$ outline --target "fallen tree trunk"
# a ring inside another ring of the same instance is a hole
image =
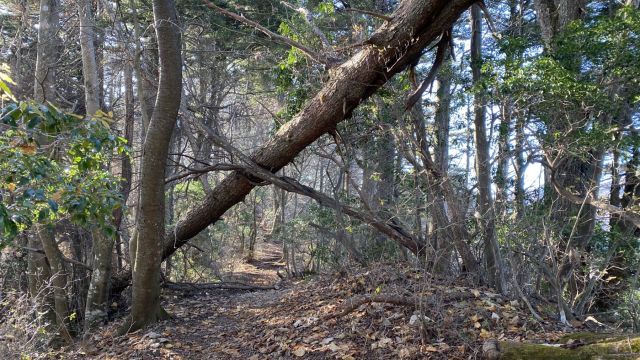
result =
[[[406,0],[401,3],[388,22],[384,24],[362,45],[362,49],[345,62],[330,71],[330,78],[323,87],[292,120],[282,126],[272,139],[261,146],[252,156],[253,162],[274,173],[293,161],[297,154],[324,134],[335,129],[337,124],[350,117],[357,107],[396,74],[418,61],[425,48],[437,42],[459,17],[475,1],[471,0]],[[243,200],[256,185],[240,172],[234,170],[209,193],[202,203],[193,208],[172,228],[167,231],[162,258],[167,258],[188,241],[217,220],[230,208]],[[121,274],[116,280],[120,286],[125,284],[129,274]]]
[[[437,40],[474,1],[470,0],[408,0],[402,2],[392,15],[391,20],[380,27],[364,45],[362,49],[341,65],[331,71],[331,78],[313,99],[309,100],[303,110],[287,123],[251,157],[253,161],[271,172],[275,172],[292,162],[298,153],[328,131],[333,130],[339,122],[349,118],[358,105],[370,96],[393,76],[418,60],[425,48]],[[233,172],[224,179],[207,197],[201,204],[190,210],[176,226],[168,231],[164,252],[165,258],[208,226],[214,223],[231,207],[244,199],[255,185],[240,172]]]

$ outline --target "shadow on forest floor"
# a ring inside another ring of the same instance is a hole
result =
[[[112,324],[82,343],[61,351],[61,358],[72,359],[269,359],[481,359],[487,342],[505,346],[515,344],[558,344],[543,349],[555,348],[562,352],[570,351],[571,359],[583,354],[568,350],[584,345],[580,341],[562,342],[567,333],[589,330],[586,323],[577,328],[567,329],[552,320],[540,322],[534,320],[521,300],[507,298],[484,288],[475,288],[462,281],[444,281],[435,279],[422,271],[396,264],[378,264],[373,267],[285,282],[279,290],[250,291],[213,289],[190,294],[168,291],[163,292],[163,306],[174,317],[141,331],[118,337],[114,335],[118,324]],[[276,271],[281,268],[278,244],[261,244],[254,261],[235,270],[231,276],[257,284],[277,279]],[[542,358],[554,359],[547,353]],[[634,349],[622,349],[628,353]]]

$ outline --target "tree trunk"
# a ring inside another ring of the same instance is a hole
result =
[[[107,318],[108,289],[111,271],[111,263],[114,240],[111,236],[104,235],[97,229],[93,229],[93,246],[92,250],[93,256],[92,266],[94,270],[91,275],[85,310],[85,331],[93,329],[105,322]],[[85,91],[85,105],[87,117],[93,116],[100,108],[100,83],[98,67],[96,59],[95,40],[95,21],[92,10],[92,0],[81,0],[77,3],[80,22],[80,38],[82,58],[83,76]]]
[[[87,116],[92,116],[100,109],[100,91],[99,93],[100,84],[98,74],[98,66],[96,61],[95,40],[95,21],[92,10],[92,0],[78,0],[78,9],[80,25],[80,39],[82,59],[82,69],[85,91],[85,104]]]
[[[47,101],[54,102],[56,98],[55,94],[56,90],[55,86],[57,55],[59,23],[59,5],[58,0],[40,0],[40,7],[36,63],[34,93],[34,100],[43,103]]]
[[[51,270],[45,255],[39,252],[31,251],[28,255],[27,261],[28,283],[29,293],[31,297],[38,305],[39,311],[43,314],[42,319],[49,324],[48,329],[55,331],[56,318],[55,309],[53,298],[51,298],[49,289],[46,289],[47,283],[51,277]],[[28,235],[28,247],[35,249],[39,249],[42,247],[40,239],[32,233]]]
[[[420,161],[413,155],[405,151],[405,157],[414,167],[416,172],[420,173],[426,187],[428,196],[433,202],[429,209],[434,220],[435,229],[433,231],[438,238],[438,243],[442,243],[438,248],[433,259],[426,259],[433,263],[433,268],[437,271],[444,271],[449,263],[449,257],[454,247],[462,259],[461,271],[477,277],[478,273],[478,264],[469,246],[470,235],[466,227],[466,218],[463,204],[455,190],[450,178],[444,175],[434,161],[426,139],[416,139]],[[412,113],[414,128],[418,129],[424,126],[424,115],[421,108],[414,108]]]
[[[133,168],[130,156],[122,156],[121,163],[121,188],[123,199],[123,205],[116,210],[114,216],[114,222],[117,232],[116,248],[118,256],[118,269],[121,270],[123,266],[121,247],[122,246],[126,249],[128,245],[127,239],[131,238],[127,235],[123,235],[127,230],[123,228],[122,224],[124,219],[124,211],[130,196],[133,178]],[[125,95],[125,112],[124,137],[127,141],[127,144],[132,148],[134,141],[135,109],[133,83],[133,69],[132,64],[128,62],[125,66],[124,71]]]
[[[143,146],[140,186],[140,202],[136,227],[138,235],[133,282],[131,325],[127,330],[132,331],[159,320],[163,315],[160,305],[160,266],[162,258],[162,245],[164,241],[164,221],[165,215],[164,190],[165,169],[171,137],[177,118],[180,101],[182,82],[181,37],[175,5],[172,0],[153,0],[153,9],[159,56],[160,78],[155,106]]]
[[[26,86],[22,70],[24,57],[23,54],[23,38],[25,30],[29,29],[31,25],[29,18],[30,9],[27,0],[20,0],[16,4],[20,10],[21,15],[20,24],[16,32],[15,41],[15,48],[14,53],[15,59],[12,64],[11,73],[15,82],[14,94],[18,99],[22,99],[26,92],[25,90]]]
[[[53,299],[49,298],[46,289],[44,292],[45,296],[41,300],[45,308],[53,304],[47,316],[51,322],[57,324],[56,331],[67,342],[72,341],[66,326],[66,321],[69,314],[66,296],[66,274],[60,252],[55,241],[54,231],[36,226],[35,233],[30,235],[30,244],[41,243],[46,256],[30,255],[28,269],[36,272],[31,277],[30,289],[33,296],[43,290],[47,281],[51,281],[53,289]],[[55,101],[56,95],[55,76],[58,50],[59,6],[58,0],[41,0],[40,5],[37,51],[34,91],[34,100],[42,103]],[[38,141],[43,145],[49,140],[40,135]]]
[[[474,120],[476,153],[475,160],[475,167],[478,185],[478,207],[480,214],[480,224],[484,241],[484,252],[489,284],[502,293],[505,289],[505,279],[503,275],[503,267],[495,231],[495,216],[491,191],[491,167],[489,149],[485,120],[485,100],[481,90],[477,89],[474,99]],[[475,85],[481,81],[482,51],[482,28],[481,24],[482,18],[480,6],[474,3],[471,8],[472,35],[471,40],[471,62],[473,81]]]
[[[436,89],[436,107],[434,119],[436,136],[436,146],[434,147],[435,165],[440,171],[443,177],[448,177],[449,159],[449,145],[451,90],[451,70],[450,61],[447,60],[439,71],[435,81]],[[431,241],[432,246],[434,250],[433,259],[428,259],[433,265],[433,270],[439,273],[443,273],[451,266],[450,262],[453,246],[442,233],[445,229],[441,227],[446,213],[444,200],[438,192],[434,190],[432,185],[428,185],[429,189],[429,195],[430,221],[429,225]],[[423,145],[427,141],[425,130],[420,131],[424,139],[420,141]],[[440,225],[437,223],[440,218]],[[424,129],[424,124],[420,126]]]
[[[84,327],[85,331],[89,331],[94,329],[105,323],[107,319],[107,313],[109,290],[109,283],[111,274],[114,237],[102,233],[101,229],[95,229],[92,231],[93,243],[92,254],[93,252],[91,281],[90,281],[85,310]]]
[[[68,299],[66,295],[67,289],[67,273],[64,262],[62,253],[60,251],[56,242],[54,230],[44,225],[37,225],[36,230],[41,241],[47,259],[51,269],[51,283],[53,290],[57,330],[59,334],[67,343],[71,343],[72,339],[68,329],[69,311]]]
[[[330,71],[331,78],[313,99],[309,100],[303,110],[277,132],[272,139],[263,145],[253,156],[254,161],[265,168],[275,172],[293,160],[300,151],[345,119],[350,117],[353,111],[362,101],[370,96],[390,78],[414,62],[421,56],[423,49],[449,28],[458,17],[474,1],[468,0],[444,1],[410,0],[402,2],[392,16],[392,20],[381,26],[365,44],[361,50],[340,66]],[[171,242],[165,243],[164,256],[168,256],[194,236],[211,224],[217,221],[224,212],[244,198],[255,185],[239,172],[234,172],[226,177],[207,197],[201,204],[193,208],[170,232],[172,236]]]

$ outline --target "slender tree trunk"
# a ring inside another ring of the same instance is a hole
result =
[[[35,227],[42,243],[43,249],[51,269],[51,283],[53,290],[57,328],[58,333],[67,343],[71,343],[72,339],[68,329],[69,315],[70,314],[67,296],[67,273],[64,262],[62,253],[60,251],[56,242],[54,230],[46,225],[39,225]]]
[[[49,300],[47,295],[42,300],[46,309],[48,303],[54,303],[49,316],[51,320],[57,324],[56,332],[67,342],[72,341],[66,326],[69,314],[66,296],[66,274],[61,254],[55,241],[55,234],[52,230],[36,225],[35,233],[30,235],[30,243],[35,244],[40,242],[46,256],[33,256],[29,258],[36,263],[29,264],[28,268],[37,272],[29,278],[36,283],[29,284],[32,294],[40,293],[49,279],[53,288],[53,300]],[[58,50],[59,8],[58,0],[41,0],[40,7],[37,52],[34,91],[34,99],[38,102],[55,102],[56,98],[55,76]],[[38,141],[44,144],[49,140],[42,137]],[[47,274],[49,278],[45,278]]]
[[[121,162],[122,176],[121,188],[123,199],[123,205],[116,210],[114,216],[114,221],[117,231],[116,251],[118,255],[118,269],[121,270],[123,266],[122,252],[121,247],[127,248],[129,244],[127,240],[130,239],[122,225],[124,220],[124,211],[130,196],[133,178],[133,165],[129,156],[122,156]],[[133,68],[131,63],[127,62],[124,69],[125,97],[125,112],[124,137],[127,141],[127,144],[131,147],[133,146],[134,138],[135,112],[133,81]]]
[[[93,256],[91,264],[93,269],[87,295],[86,305],[84,317],[85,322],[84,327],[85,331],[90,331],[95,329],[105,323],[107,319],[109,288],[112,266],[112,260],[114,237],[105,234],[99,229],[92,230],[93,244],[92,250]]]
[[[164,241],[165,200],[164,195],[165,186],[164,181],[166,164],[171,136],[176,123],[180,102],[182,83],[181,37],[175,5],[172,0],[153,0],[154,17],[160,64],[160,80],[156,102],[143,147],[140,188],[140,201],[137,226],[138,237],[135,264],[133,271],[133,290],[130,332],[163,318],[163,311],[160,306],[160,266],[162,259],[162,245]]]
[[[51,277],[51,270],[45,255],[38,252],[29,252],[27,263],[29,293],[31,297],[38,305],[39,311],[43,314],[42,319],[49,324],[48,329],[55,331],[57,322],[54,303],[49,291],[46,287],[47,283]],[[40,240],[34,233],[28,234],[28,247],[35,249],[41,249],[42,245]]]
[[[523,117],[519,116],[516,122],[516,142],[515,146],[516,164],[516,175],[515,198],[515,203],[517,216],[520,220],[524,216],[525,204],[525,175],[527,164],[524,156],[525,136],[524,128],[525,126],[525,121]]]
[[[100,109],[100,84],[98,74],[98,67],[96,59],[95,40],[95,20],[93,14],[91,0],[78,0],[78,8],[80,27],[80,39],[82,59],[83,77],[84,82],[86,114],[88,116],[92,116]]]
[[[484,96],[479,89],[474,98],[474,119],[476,152],[475,161],[475,168],[478,181],[478,207],[480,214],[480,220],[484,244],[485,261],[486,261],[489,284],[502,293],[505,289],[505,281],[499,247],[497,242],[495,230],[495,216],[491,191],[491,167],[487,134],[485,120],[485,103]],[[477,84],[481,80],[482,44],[481,10],[479,5],[475,4],[471,7],[472,36],[471,41],[471,55],[473,82]]]
[[[29,6],[27,0],[20,0],[18,3],[21,15],[20,24],[17,30],[15,38],[16,39],[15,48],[15,59],[12,65],[12,69],[11,73],[16,84],[14,94],[18,99],[22,99],[26,92],[25,89],[26,86],[22,72],[23,62],[23,38],[25,30],[31,26],[29,19]]]
[[[54,102],[56,98],[55,93],[56,89],[55,87],[57,56],[59,21],[59,5],[58,0],[40,0],[40,7],[37,50],[34,91],[34,99],[38,102],[43,103],[47,101]]]
[[[94,270],[91,275],[84,316],[85,324],[85,331],[92,330],[106,321],[107,317],[107,310],[109,282],[111,273],[111,264],[114,241],[113,237],[103,234],[97,228],[92,231],[93,239],[93,257],[92,265]],[[85,101],[86,113],[88,117],[92,116],[101,108],[99,71],[96,59],[95,40],[95,21],[92,9],[92,0],[79,0],[78,5],[78,10],[80,21],[80,38],[82,58],[83,75],[85,90]]]
[[[451,104],[451,72],[450,61],[447,60],[438,73],[435,84],[436,86],[436,109],[434,119],[436,130],[436,146],[434,147],[435,165],[439,170],[443,177],[448,177],[449,159],[450,106]],[[450,261],[454,246],[443,233],[447,229],[441,227],[446,216],[445,203],[443,198],[434,187],[431,183],[429,186],[430,212],[431,214],[429,228],[431,229],[432,245],[435,251],[432,259],[430,261],[433,265],[434,272],[443,273],[448,269],[452,267]],[[426,142],[426,133],[424,133],[425,138],[422,143]],[[437,223],[440,218],[440,224]]]

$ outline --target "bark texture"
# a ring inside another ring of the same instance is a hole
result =
[[[485,113],[485,99],[480,86],[474,96],[474,119],[476,156],[475,157],[475,167],[477,179],[479,220],[484,242],[484,248],[489,284],[501,292],[505,290],[505,281],[500,253],[496,237],[495,224],[495,215],[491,190],[491,167],[489,142],[487,135]],[[471,27],[472,31],[471,48],[472,76],[475,85],[481,81],[482,51],[482,18],[480,6],[475,3],[471,9]]]
[[[87,295],[84,322],[84,330],[90,330],[100,325],[106,321],[107,315],[108,290],[111,270],[111,263],[114,239],[102,233],[98,230],[93,230],[92,266],[93,270]],[[86,115],[90,117],[96,114],[100,107],[100,81],[96,57],[95,40],[95,21],[92,9],[92,0],[79,0],[78,9],[80,24],[80,37],[83,78],[85,90],[85,101]]]
[[[45,254],[51,270],[51,284],[53,288],[54,308],[58,334],[68,343],[72,343],[72,339],[68,329],[68,324],[70,312],[67,296],[67,273],[63,255],[57,245],[55,235],[54,229],[47,226],[37,225],[36,230],[41,241],[43,248]]]
[[[95,20],[93,14],[91,0],[78,0],[78,9],[80,25],[80,40],[82,59],[82,64],[83,78],[85,90],[85,101],[86,115],[91,116],[97,112],[100,106],[100,94],[99,90],[100,86],[94,41],[95,37],[94,31],[95,27]]]
[[[84,322],[84,330],[86,331],[94,329],[107,321],[107,313],[109,290],[109,285],[111,273],[113,245],[114,241],[113,237],[103,234],[100,229],[95,229],[92,234],[93,236],[93,247],[92,272],[86,302]]]
[[[166,162],[172,133],[176,123],[180,100],[182,81],[181,37],[175,5],[172,0],[154,0],[153,5],[155,27],[158,44],[160,71],[159,87],[155,105],[143,147],[140,192],[140,201],[136,226],[138,235],[135,264],[133,271],[133,290],[131,322],[130,330],[138,329],[161,318],[163,314],[159,301],[160,281],[160,266],[162,258],[162,246],[164,239],[165,206],[164,191],[165,186],[164,181]]]
[[[381,26],[355,55],[331,71],[331,78],[323,87],[290,122],[281,127],[271,140],[264,144],[252,156],[253,161],[271,172],[277,171],[292,161],[298,153],[325,133],[335,128],[338,123],[350,117],[354,109],[364,100],[370,96],[390,78],[416,61],[424,49],[440,36],[473,2],[469,0],[409,0],[401,3],[390,21]],[[242,200],[255,185],[239,172],[234,172],[226,177],[207,197],[203,203],[193,208],[174,228],[169,230],[164,249],[164,257],[169,256],[178,248],[218,219],[231,207]]]
[[[57,60],[57,55],[59,23],[59,4],[58,0],[41,0],[40,5],[36,68],[35,73],[34,96],[35,101],[40,102],[55,101],[55,73]]]

